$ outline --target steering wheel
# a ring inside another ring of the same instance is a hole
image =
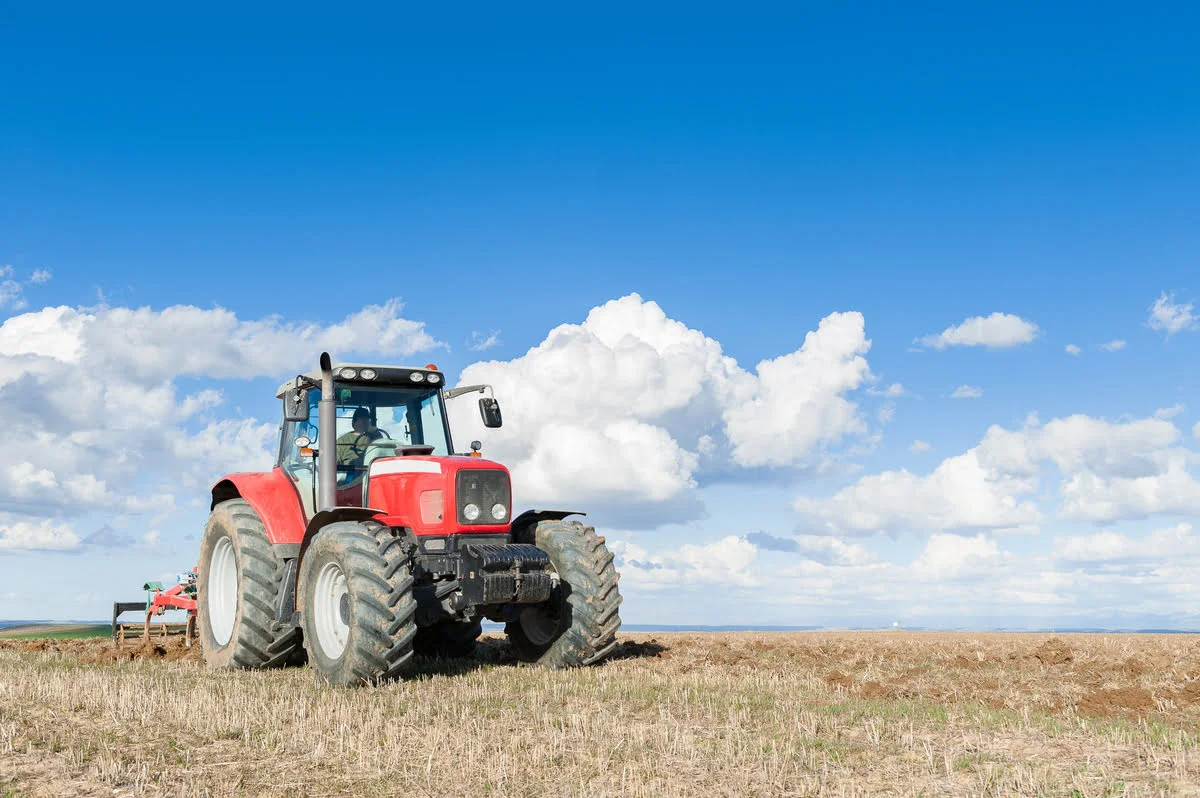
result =
[[[371,433],[365,432],[359,434],[350,446],[351,450],[360,458],[365,456],[366,450],[377,438],[372,438]],[[391,440],[390,434],[385,430],[378,427],[375,431],[381,434],[381,438]],[[367,439],[365,445],[361,445],[365,437]]]

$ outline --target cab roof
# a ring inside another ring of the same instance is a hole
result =
[[[433,387],[428,375],[437,374],[436,388],[444,387],[444,375],[436,368],[340,362],[333,364],[332,369],[335,381],[345,384],[370,385],[401,385],[413,387]],[[299,386],[304,387],[319,386],[321,379],[321,371],[317,369],[302,374],[281,384],[277,392],[277,398],[281,398],[289,391]],[[377,376],[369,381],[357,376],[348,379],[340,376],[343,369],[352,369],[357,372],[367,369],[374,370]],[[426,376],[420,382],[414,382],[409,375],[415,372],[421,373]]]

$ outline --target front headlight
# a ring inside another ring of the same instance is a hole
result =
[[[463,509],[463,514],[466,519],[470,521],[474,521],[477,520],[480,514],[480,508],[476,505],[472,503],[467,503]]]
[[[507,509],[503,504],[497,503],[492,506],[491,511],[492,518],[498,521],[503,521],[507,515]]]

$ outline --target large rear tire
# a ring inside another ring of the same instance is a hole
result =
[[[414,641],[414,649],[417,654],[428,657],[457,658],[468,657],[474,652],[478,638],[482,632],[482,626],[479,620],[472,621],[443,621],[428,627],[420,628]]]
[[[622,599],[617,586],[619,576],[613,564],[613,555],[592,527],[573,521],[542,521],[530,530],[524,530],[518,534],[517,543],[532,543],[548,553],[561,582],[546,602],[525,608],[517,620],[507,623],[505,629],[515,656],[522,661],[557,668],[590,665],[601,661],[616,645],[616,633],[620,626],[618,609]]]
[[[294,661],[302,651],[300,627],[275,622],[276,607],[286,564],[275,556],[261,519],[251,505],[241,498],[222,501],[213,508],[203,536],[198,569],[197,598],[199,635],[205,661],[210,667],[253,669],[282,666]]]
[[[336,522],[321,529],[307,549],[301,564],[299,579],[305,645],[310,662],[321,679],[337,686],[376,684],[398,677],[412,656],[416,627],[414,617],[417,605],[412,593],[411,557],[405,548],[403,538],[394,536],[389,528],[370,522]]]

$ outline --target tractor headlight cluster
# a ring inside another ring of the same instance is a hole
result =
[[[511,500],[511,485],[507,472],[499,469],[461,469],[456,476],[456,501],[458,520],[462,525],[483,524],[505,524],[510,514]]]

